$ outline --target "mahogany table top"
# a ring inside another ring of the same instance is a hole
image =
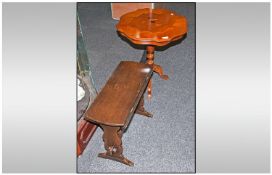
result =
[[[130,120],[131,116],[133,115],[136,108],[144,91],[153,72],[149,65],[142,63],[135,62],[129,61],[121,61],[120,63],[111,76],[86,113],[85,119],[101,124],[112,126],[126,126]]]
[[[126,37],[132,42],[136,44],[153,45],[158,46],[162,46],[179,39],[183,37],[187,32],[187,21],[185,17],[179,15],[174,12],[168,10],[162,9],[152,9],[146,8],[144,9],[140,9],[126,14],[121,17],[119,22],[116,27],[120,34]]]

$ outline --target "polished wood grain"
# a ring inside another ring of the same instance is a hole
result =
[[[163,80],[168,80],[168,76],[164,74],[162,67],[154,63],[154,55],[155,47],[160,46],[164,46],[185,36],[187,32],[187,22],[186,18],[175,13],[175,12],[164,9],[156,9],[144,8],[126,14],[121,17],[119,22],[116,26],[118,32],[123,36],[130,40],[133,44],[146,45],[146,53],[147,51],[146,63],[152,67],[153,71],[159,75]],[[150,80],[148,87],[148,97],[152,97],[152,81]]]
[[[98,124],[102,127],[103,131],[103,137],[104,145],[106,152],[97,155],[102,158],[114,160],[130,166],[134,166],[134,163],[123,156],[122,135],[128,124],[131,119],[132,115],[135,113],[148,117],[152,117],[152,114],[146,111],[144,107],[144,96],[143,94],[152,75],[152,70],[149,65],[144,63],[140,63],[129,61],[122,61],[117,67],[107,82],[90,107],[87,111],[85,118],[90,121],[94,122]]]
[[[133,114],[144,91],[146,86],[152,74],[152,70],[147,64],[128,61],[122,61],[115,70],[109,79],[88,110],[85,118],[88,120],[106,125],[113,126],[123,126],[127,125],[130,118]]]
[[[187,22],[185,17],[179,15],[174,12],[164,9],[155,9],[146,8],[142,9],[127,13],[120,18],[120,22],[115,26],[120,33],[120,34],[128,38],[132,42],[136,44],[147,45],[163,46],[175,40],[182,38],[187,32]]]

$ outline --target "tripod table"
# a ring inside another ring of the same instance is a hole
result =
[[[130,40],[132,43],[146,46],[147,55],[146,58],[146,63],[150,65],[155,73],[157,73],[162,79],[167,80],[168,76],[164,74],[161,66],[154,63],[154,52],[156,47],[164,46],[174,41],[178,40],[182,38],[186,35],[187,31],[187,21],[185,17],[179,15],[174,12],[164,9],[152,9],[146,8],[144,9],[140,9],[126,14],[121,17],[119,22],[116,26],[118,32],[123,36]],[[151,93],[152,83],[150,78],[147,90],[148,92],[148,96],[151,97],[152,91]]]

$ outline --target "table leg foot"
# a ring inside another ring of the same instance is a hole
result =
[[[135,113],[148,117],[153,117],[153,115],[145,110],[144,105],[144,95],[143,95],[140,100],[136,110]]]
[[[101,125],[104,131],[103,136],[104,146],[107,152],[98,154],[98,158],[99,157],[116,161],[123,163],[130,166],[133,166],[133,162],[132,162],[123,156],[123,153],[122,140],[121,140],[123,132],[121,128],[122,127],[115,127],[111,126]]]
[[[99,153],[98,156],[99,157],[112,160],[117,161],[126,165],[130,166],[134,166],[134,163],[123,156],[113,155],[115,154],[111,155],[108,155],[106,151],[105,153]]]
[[[159,73],[159,75],[162,79],[167,80],[169,79],[168,75],[163,74],[163,70],[161,66],[156,64],[154,64],[153,67],[153,71],[157,73],[158,75]]]
[[[152,118],[153,116],[154,115],[150,113],[145,110],[136,110],[135,114],[136,113],[140,115],[141,115]]]

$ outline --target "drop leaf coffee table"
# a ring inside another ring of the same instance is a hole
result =
[[[103,137],[104,145],[106,152],[97,155],[102,158],[114,160],[125,164],[130,166],[134,165],[132,161],[128,160],[123,154],[122,137],[123,133],[128,126],[135,112],[136,113],[148,117],[152,117],[152,114],[146,111],[144,107],[144,98],[143,94],[151,77],[153,71],[150,66],[144,63],[141,63],[129,61],[121,61],[105,85],[99,93],[94,101],[91,105],[86,114],[85,119],[100,125],[104,132]]]
[[[152,9],[146,8],[144,9],[140,9],[126,14],[121,17],[119,22],[116,26],[118,32],[123,36],[129,39],[132,43],[142,45],[146,45],[147,56],[146,57],[146,63],[152,67],[153,71],[159,74],[162,79],[167,80],[169,76],[164,75],[162,67],[154,63],[154,52],[156,46],[164,46],[172,42],[182,38],[187,32],[187,22],[185,17],[179,15],[174,12],[168,10],[162,9]],[[152,83],[150,79],[147,90],[148,90],[148,96],[151,97],[152,91],[151,93]]]

